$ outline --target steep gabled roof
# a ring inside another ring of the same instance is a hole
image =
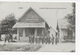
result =
[[[45,27],[49,28],[49,27],[46,21],[41,18],[34,10],[30,7],[20,18],[17,23],[12,27],[15,28],[45,28]]]
[[[44,22],[44,21],[34,10],[30,7],[20,18],[18,21],[19,22],[33,23]]]

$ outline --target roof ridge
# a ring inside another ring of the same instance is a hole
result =
[[[28,12],[31,8],[31,7],[27,9],[18,20],[18,21]]]
[[[45,22],[48,26],[49,27],[48,23],[40,16],[42,15],[40,15],[33,9],[31,8],[33,7],[29,7],[22,15],[18,20],[17,22],[19,22],[25,14],[29,12],[29,10],[31,10],[37,14],[41,19],[41,20]]]

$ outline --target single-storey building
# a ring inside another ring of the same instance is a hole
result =
[[[66,20],[62,19],[58,21],[59,23],[59,33],[60,41],[75,41],[75,32],[69,28],[69,24]]]
[[[20,18],[17,22],[13,27],[13,28],[17,30],[17,41],[23,40],[21,41],[26,41],[26,39],[30,36],[28,35],[32,35],[36,37],[39,36],[47,36],[48,34],[49,26],[45,20],[38,14],[30,7]]]

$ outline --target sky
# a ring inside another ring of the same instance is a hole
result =
[[[23,15],[25,11],[29,9],[30,7],[40,15],[48,24],[50,26],[54,29],[56,29],[57,21],[58,20],[59,21],[63,19],[66,15],[72,13],[72,8],[73,10],[72,3],[68,2],[57,2],[59,3],[55,2],[39,2],[41,3],[37,2],[32,2],[34,3],[26,2],[1,2],[0,5],[0,22],[2,20],[8,15],[12,13],[14,13],[14,14],[16,18],[17,19],[18,19]],[[63,22],[65,21],[60,21]],[[65,23],[64,22],[64,24],[65,24]]]

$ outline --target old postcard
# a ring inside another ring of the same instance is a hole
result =
[[[0,51],[20,51],[25,52],[23,51],[30,52],[75,52],[75,15],[76,11],[75,13],[76,4],[72,2],[0,2]]]

